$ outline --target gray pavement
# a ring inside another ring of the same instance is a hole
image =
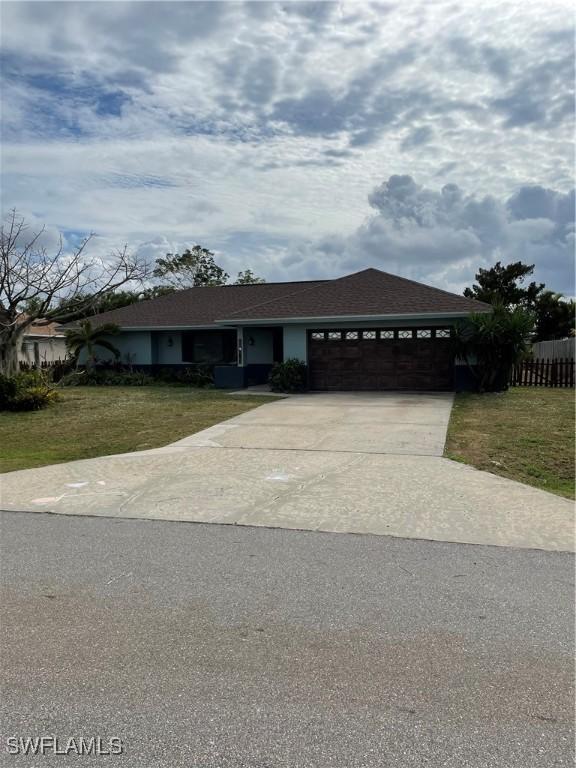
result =
[[[338,532],[367,533],[434,540],[568,551],[574,550],[574,505],[569,500],[442,458],[453,396],[444,394],[338,393],[327,395],[305,395],[272,402],[163,448],[0,475],[0,508],[17,511],[34,510],[66,514],[206,522]]]
[[[103,758],[9,757],[2,746],[0,765],[35,767],[87,764],[151,768],[347,768],[449,766],[456,768],[544,768],[573,765],[574,558],[568,554],[377,537],[150,521],[4,513],[0,519],[2,694],[0,701],[3,735],[118,736],[124,740],[124,756]]]
[[[340,393],[300,395],[273,402],[179,441],[172,445],[189,447],[202,446],[240,448],[369,453],[388,455],[442,456],[453,400],[452,393],[430,393],[410,394],[381,392],[377,393]]]

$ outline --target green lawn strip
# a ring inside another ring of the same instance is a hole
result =
[[[144,387],[80,387],[60,390],[60,401],[45,410],[25,413],[0,413],[0,472],[4,472],[93,457],[148,449],[163,446],[268,402],[275,398],[252,396],[233,396],[221,391],[162,386]]]
[[[575,449],[574,430],[574,390],[568,389],[517,387],[506,392],[480,395],[463,393],[456,396],[449,427],[445,453],[447,457],[566,497],[575,498],[574,469]]]

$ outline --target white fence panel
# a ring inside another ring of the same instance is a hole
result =
[[[574,360],[575,358],[576,338],[567,338],[569,339],[542,341],[532,345],[533,359],[538,360],[542,359],[555,360],[563,359]]]

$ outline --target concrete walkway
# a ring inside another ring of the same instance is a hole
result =
[[[573,503],[566,499],[441,458],[452,401],[450,394],[309,394],[272,402],[164,448],[10,473],[1,477],[0,508],[7,510],[29,510],[73,514],[221,523],[342,532],[368,533],[401,537],[565,551],[574,551]]]

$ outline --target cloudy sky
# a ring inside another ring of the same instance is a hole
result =
[[[403,0],[399,2],[31,2],[2,2],[2,208],[16,207],[35,226],[45,223],[49,235],[62,230],[70,247],[86,232],[95,231],[94,256],[126,243],[151,259],[198,242],[213,250],[230,274],[249,267],[270,281],[330,277],[372,266],[460,291],[480,265],[520,259],[536,263],[539,278],[556,290],[574,293],[573,156],[573,14],[570,0]]]

